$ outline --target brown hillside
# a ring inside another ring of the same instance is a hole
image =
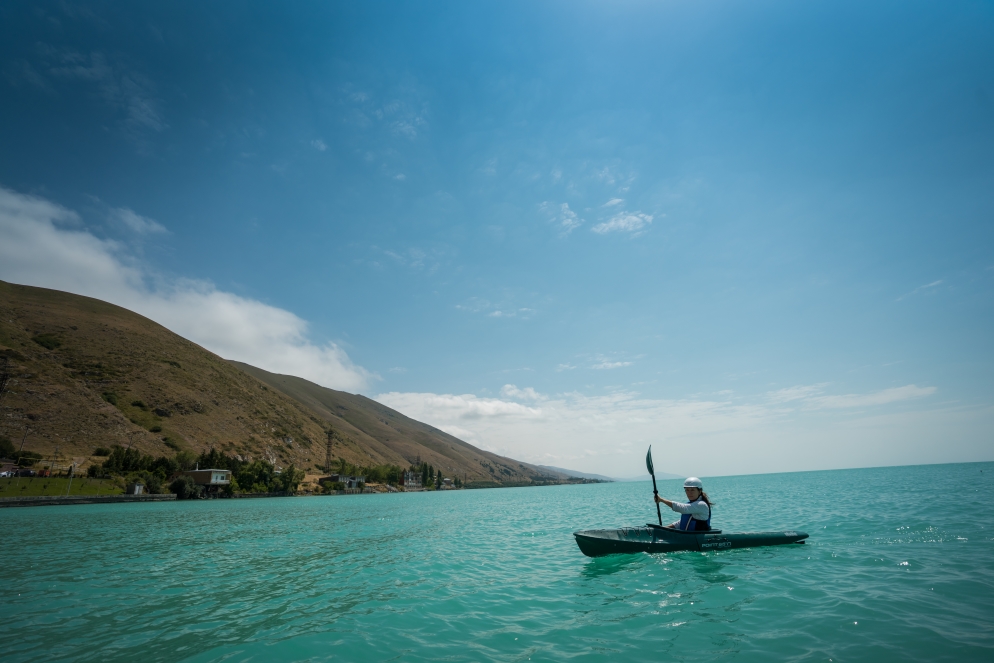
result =
[[[329,390],[292,376],[278,376],[247,365],[231,363],[139,315],[106,302],[52,290],[10,284],[0,281],[0,355],[8,357],[14,378],[0,407],[0,432],[18,443],[27,430],[25,448],[49,455],[58,447],[63,458],[86,463],[95,447],[130,443],[153,455],[171,454],[178,448],[199,452],[213,445],[229,453],[312,469],[324,462],[326,432],[330,425],[336,433],[333,455],[361,465],[392,463],[406,465],[417,457],[471,481],[494,480],[507,484],[525,484],[562,478],[540,469],[486,453],[431,427],[412,420],[365,397]]]
[[[345,443],[376,452],[384,457],[395,458],[399,465],[411,464],[417,457],[437,467],[470,480],[490,480],[506,483],[522,483],[556,481],[566,476],[551,471],[486,452],[438,429],[408,417],[364,396],[328,389],[298,377],[274,374],[240,362],[231,363],[305,406],[346,437]]]

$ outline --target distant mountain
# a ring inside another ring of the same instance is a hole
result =
[[[628,482],[651,481],[652,477],[649,473],[643,475],[634,477],[614,479],[614,481],[623,482]],[[686,475],[681,475],[662,472],[656,472],[656,477],[657,481],[664,480],[681,479],[685,479]]]
[[[52,457],[58,449],[59,462],[91,463],[94,449],[122,443],[155,455],[170,455],[180,449],[200,452],[212,446],[224,452],[317,472],[324,461],[329,429],[334,439],[332,455],[357,465],[396,464],[405,467],[419,458],[472,486],[533,485],[567,482],[563,475],[486,452],[430,426],[420,423],[365,397],[324,388],[299,378],[273,374],[245,364],[229,362],[139,314],[103,301],[54,290],[0,282],[0,362],[7,359],[12,379],[0,406],[0,435],[18,441],[26,434],[25,448]]]
[[[589,479],[608,482],[614,482],[619,480],[607,476],[596,474],[586,473],[552,466],[540,465],[538,467],[549,471],[554,472],[570,477]]]
[[[553,472],[559,473],[568,477],[573,477],[591,479],[610,482],[628,482],[651,481],[651,475],[647,474],[640,476],[625,478],[618,478],[595,474],[587,473],[551,466],[543,465],[539,465],[540,468]],[[656,481],[678,479],[684,479],[685,475],[680,475],[662,472],[656,472]]]

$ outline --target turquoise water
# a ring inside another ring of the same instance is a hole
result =
[[[3,660],[144,661],[392,660],[473,661],[725,661],[994,660],[994,463],[983,463],[715,478],[704,484],[716,502],[715,525],[729,531],[797,528],[812,535],[807,544],[745,550],[585,558],[570,536],[574,529],[640,524],[655,518],[649,483],[464,491],[441,493],[0,509],[3,561],[0,639]],[[660,482],[663,495],[680,496],[679,481]]]

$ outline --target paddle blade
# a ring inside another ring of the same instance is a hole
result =
[[[646,457],[646,463],[647,469],[650,474],[654,476],[654,471],[652,459],[651,454],[651,444]]]

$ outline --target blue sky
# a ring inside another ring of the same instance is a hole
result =
[[[0,6],[0,234],[0,279],[81,292],[129,306],[223,355],[368,395],[479,445],[524,460],[624,476],[638,474],[646,444],[656,445],[661,470],[711,474],[993,459],[992,287],[994,283],[994,8],[989,3],[691,2],[533,3],[171,3],[167,6],[15,2]]]

